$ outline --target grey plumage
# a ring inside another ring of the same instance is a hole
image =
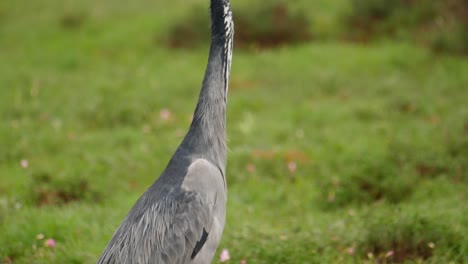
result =
[[[218,246],[224,228],[226,208],[226,180],[225,176],[226,162],[226,108],[228,85],[231,64],[234,28],[228,0],[211,0],[212,37],[208,63],[193,121],[187,134],[159,178],[141,197],[130,211],[115,233],[97,263],[129,263],[193,264],[210,263]]]

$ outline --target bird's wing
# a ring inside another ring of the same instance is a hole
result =
[[[149,236],[160,238],[152,246],[151,256],[149,259],[151,263],[187,263],[190,258],[194,258],[204,245],[206,241],[212,222],[212,209],[213,205],[204,201],[201,195],[195,192],[189,191],[184,191],[176,200],[177,204],[171,220],[161,224],[164,234],[160,233],[161,230],[153,230]],[[143,245],[149,241],[142,241]]]
[[[207,192],[203,193],[199,192],[197,187],[192,189],[188,186],[174,189],[167,187],[169,191],[158,200],[150,202],[146,194],[141,197],[114,235],[98,263],[172,263],[185,263],[194,258],[204,245],[212,225],[214,205],[216,201],[216,193]],[[200,179],[211,178],[193,174],[213,174],[213,169],[209,167],[204,168],[203,164],[198,164],[195,170],[189,168],[186,179]]]

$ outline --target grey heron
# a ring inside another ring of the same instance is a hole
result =
[[[140,264],[153,263],[165,264],[186,263],[195,264],[210,263],[220,242],[225,222],[227,192],[226,185],[226,109],[228,86],[232,57],[234,26],[229,0],[211,0],[211,44],[207,66],[194,116],[188,132],[159,178],[149,187],[137,201],[116,231],[97,263],[136,263]]]

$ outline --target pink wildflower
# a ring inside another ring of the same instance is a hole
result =
[[[170,110],[168,109],[161,109],[160,112],[160,118],[165,121],[167,121],[171,118],[172,114]]]
[[[246,260],[241,260],[241,264],[247,264]]]
[[[24,159],[23,158],[20,162],[21,167],[23,168],[27,168],[29,165],[29,164],[28,160]]]
[[[50,238],[45,241],[45,246],[48,247],[55,247],[56,245],[56,243],[54,239]]]
[[[394,255],[394,251],[392,250],[391,250],[387,252],[385,256],[386,257],[388,257],[386,258],[390,257]]]
[[[293,173],[294,172],[295,172],[297,168],[297,164],[294,162],[289,162],[287,165],[289,172]]]
[[[229,260],[230,260],[230,254],[228,250],[227,249],[223,249],[220,255],[220,260],[221,262],[225,262]]]
[[[255,172],[256,168],[254,167],[256,166],[250,163],[248,164],[247,164],[246,168],[249,173],[251,173]]]

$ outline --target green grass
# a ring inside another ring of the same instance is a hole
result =
[[[435,55],[417,46],[392,42],[363,46],[326,42],[251,53],[235,50],[228,101],[229,156],[227,172],[229,193],[227,221],[220,249],[229,248],[232,264],[244,259],[250,263],[466,263],[468,254],[468,211],[466,207],[468,152],[468,62],[466,58]],[[159,40],[168,26],[176,22],[190,7],[187,1],[99,1],[7,1],[0,2],[0,186],[0,263],[94,263],[117,227],[137,198],[157,178],[188,128],[206,64],[207,45],[195,50],[168,50]],[[338,10],[340,1],[325,1],[323,6],[313,1],[324,24],[332,25],[333,10]],[[49,249],[36,237],[39,233],[56,240],[58,246]],[[172,115],[167,121],[159,116],[162,109],[169,109]],[[196,0],[189,3],[206,4],[203,0]],[[27,168],[20,166],[27,159]]]

